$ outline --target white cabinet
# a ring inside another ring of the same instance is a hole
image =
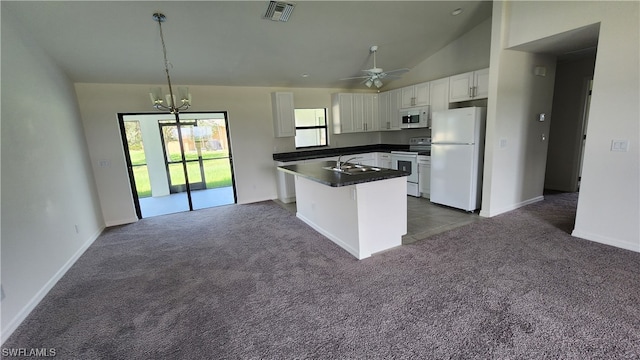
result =
[[[353,93],[352,96],[352,112],[353,128],[353,132],[364,132],[364,116],[363,112],[364,106],[364,94],[360,93]]]
[[[429,156],[418,156],[417,162],[418,164],[419,181],[418,182],[419,191],[422,197],[430,198],[430,191],[431,161]]]
[[[295,129],[295,122],[293,93],[285,92],[276,92],[272,94],[272,104],[274,128],[274,133],[275,137],[294,137],[296,132]]]
[[[390,169],[392,166],[391,155],[392,154],[388,153],[381,152],[376,154],[377,155],[376,164],[374,164],[378,167]]]
[[[296,195],[295,190],[295,182],[294,175],[280,171],[276,169],[277,177],[277,186],[278,199],[284,203],[288,203],[295,202]],[[305,161],[293,161],[291,162],[276,162],[276,167],[279,166],[299,164],[303,163]]]
[[[379,99],[380,105],[380,130],[384,131],[391,130],[400,130],[400,120],[399,111],[401,103],[402,89],[396,89],[384,93],[387,98],[383,105],[383,99],[381,95]],[[382,95],[383,93],[379,94]]]
[[[401,101],[400,108],[403,108],[429,105],[430,84],[431,83],[427,82],[422,83],[401,88]]]
[[[450,77],[450,90],[449,101],[452,102],[466,101],[474,99],[478,99],[487,98],[488,94],[488,90],[489,68],[480,70],[456,75]]]
[[[375,166],[376,164],[376,153],[366,153],[362,154],[353,155],[353,156],[357,156],[359,158],[353,161],[353,162],[357,164],[365,165],[370,166]]]
[[[475,92],[474,98],[477,99],[488,98],[489,86],[489,68],[484,69],[480,70],[474,72],[474,76]]]
[[[332,94],[332,103],[333,123],[334,133],[337,134],[354,132],[353,107],[353,94],[349,93],[339,93],[335,94]]]
[[[447,110],[449,107],[449,77],[441,79],[430,81],[430,112],[431,110],[430,119],[434,111],[438,111]]]
[[[332,95],[333,128],[335,134],[374,131],[378,131],[378,98],[377,94],[360,93],[338,93]]]
[[[378,94],[364,94],[363,101],[364,128],[364,131],[379,131],[379,113]]]
[[[382,130],[387,128],[386,127],[389,121],[389,104],[390,92],[382,92],[378,94],[378,114],[379,124],[378,128]]]

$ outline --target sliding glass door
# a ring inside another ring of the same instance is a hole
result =
[[[120,114],[121,126],[131,181],[134,201],[140,218],[182,211],[193,210],[235,203],[236,199],[226,113],[180,113],[180,130],[173,115],[143,114]]]
[[[165,160],[165,165],[171,193],[178,193],[186,191],[186,182],[181,149],[178,138],[178,130],[175,121],[161,121],[159,125]],[[181,131],[186,163],[190,190],[201,190],[206,188],[204,180],[200,143],[195,141],[194,136],[194,130],[197,125],[195,121],[191,121],[187,122],[181,121]]]

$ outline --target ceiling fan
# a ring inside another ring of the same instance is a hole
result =
[[[378,49],[378,45],[372,45],[369,52],[373,54],[373,68],[366,70],[362,70],[366,75],[362,76],[345,78],[339,80],[364,79],[362,82],[365,86],[370,87],[373,85],[375,85],[377,89],[383,86],[382,79],[387,78],[401,78],[397,74],[408,72],[409,68],[405,68],[388,71],[385,72],[382,68],[378,68],[376,64],[376,53]]]

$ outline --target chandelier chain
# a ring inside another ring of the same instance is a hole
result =
[[[170,99],[171,103],[167,104],[173,109],[177,108],[176,107],[174,101],[174,99],[171,81],[169,71],[169,63],[167,57],[167,52],[164,38],[162,28],[162,21],[158,21],[161,41],[163,53],[165,70],[166,73],[169,90]]]

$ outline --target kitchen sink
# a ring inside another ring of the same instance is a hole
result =
[[[339,167],[323,167],[323,169],[351,175],[352,174],[364,173],[369,172],[381,171],[382,169],[377,167],[361,165],[354,165],[346,164]]]

